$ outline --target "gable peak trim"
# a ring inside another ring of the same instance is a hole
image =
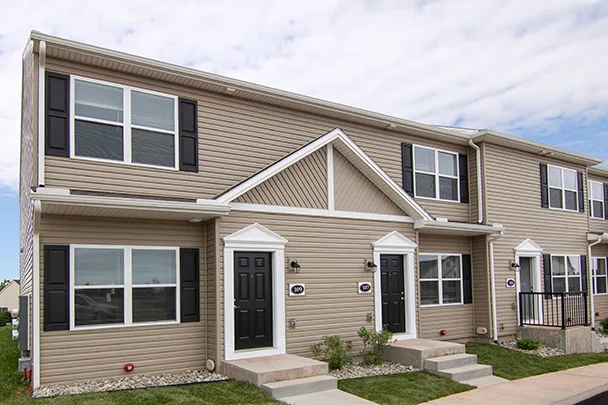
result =
[[[270,244],[285,245],[288,241],[288,240],[258,223],[250,225],[223,238],[225,244],[250,243],[257,243]]]
[[[374,248],[395,248],[403,250],[412,250],[416,248],[416,243],[412,241],[397,231],[393,231],[378,240],[372,244]]]
[[[542,247],[532,240],[528,238],[523,241],[514,249],[516,254],[520,255],[523,254],[537,254],[539,255],[543,253]]]

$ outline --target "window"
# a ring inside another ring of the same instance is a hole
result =
[[[88,79],[72,77],[73,101],[72,157],[76,157],[123,162],[130,164],[177,168],[178,150],[177,121],[177,97]]]
[[[104,325],[127,325],[156,322],[174,322],[178,320],[178,261],[178,248],[93,246],[73,246],[72,280],[74,285],[72,327],[82,327]]]
[[[574,170],[548,165],[549,206],[551,208],[578,211],[578,181],[577,172]]]
[[[551,256],[551,263],[552,281],[553,285],[552,291],[556,293],[569,292],[581,292],[582,288],[580,264],[580,256],[573,255],[571,256]]]
[[[8,312],[8,307],[0,307],[0,312]]]
[[[603,183],[598,182],[594,181],[589,181],[588,185],[589,193],[589,204],[591,216],[594,218],[604,219],[604,209],[605,211],[604,202],[605,197],[604,194],[604,188]]]
[[[443,200],[455,201],[459,201],[459,181],[458,154],[419,146],[414,146],[414,169],[415,197],[431,198]]]
[[[419,260],[421,305],[433,305],[462,304],[462,264],[461,255],[421,254]]]
[[[593,291],[593,294],[608,294],[607,283],[607,259],[603,257],[593,257],[592,260]]]

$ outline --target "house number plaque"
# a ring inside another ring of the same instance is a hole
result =
[[[304,296],[305,294],[305,284],[290,284],[289,287],[289,295],[292,296]]]
[[[371,294],[372,287],[370,282],[359,282],[358,285],[358,293],[361,294]]]

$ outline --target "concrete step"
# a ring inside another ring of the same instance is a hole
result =
[[[424,369],[428,371],[440,371],[453,368],[477,364],[477,355],[471,354],[462,353],[458,354],[450,355],[445,356],[427,359],[424,362]]]
[[[455,381],[460,382],[477,378],[489,376],[493,376],[492,367],[488,365],[473,364],[475,365],[470,365],[444,370],[433,372],[436,374],[443,377],[451,379]]]
[[[420,369],[424,367],[424,361],[428,359],[457,354],[462,354],[466,352],[465,345],[457,343],[433,340],[421,339],[410,339],[406,340],[400,340],[390,344],[385,349],[385,357],[387,361],[398,363]]]
[[[375,403],[337,389],[315,393],[281,398],[282,401],[290,405],[367,405],[374,405]]]
[[[303,395],[324,391],[335,389],[337,389],[337,378],[327,375],[322,375],[320,376],[308,377],[291,380],[268,383],[262,385],[261,388],[272,395],[275,398],[280,398]]]
[[[493,376],[488,376],[471,379],[469,380],[461,381],[461,383],[477,387],[482,387],[494,385],[509,381],[509,380],[499,377],[491,375]]]
[[[237,380],[246,381],[258,386],[269,383],[323,375],[329,374],[328,364],[320,361],[293,355],[285,354],[279,355],[227,361],[224,365],[224,369],[223,374],[229,377]]]

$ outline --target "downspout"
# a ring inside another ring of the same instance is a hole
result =
[[[38,180],[36,186],[45,186],[45,113],[45,77],[46,55],[46,41],[39,41],[39,48],[38,81],[38,131],[38,165],[37,178]]]
[[[472,139],[469,139],[468,144],[475,149],[476,153],[476,167],[477,189],[478,199],[477,197],[478,203],[478,223],[483,223],[483,212],[482,189],[481,164],[481,152],[479,147],[474,143]]]
[[[503,236],[503,231],[500,231],[498,235],[488,238],[489,245],[490,261],[491,290],[492,316],[492,331],[494,344],[498,342],[498,324],[497,320],[496,297],[495,267],[494,264],[494,242],[498,239]]]
[[[32,202],[34,206],[33,231],[33,271],[32,290],[33,302],[31,314],[32,324],[32,343],[33,349],[31,354],[33,357],[33,367],[32,388],[34,392],[39,388],[40,384],[40,303],[41,286],[42,282],[40,278],[41,277],[40,264],[40,231],[41,209],[41,202],[38,200]],[[29,195],[27,198],[32,199]]]
[[[589,271],[587,276],[589,296],[590,300],[591,324],[592,329],[595,329],[595,314],[593,294],[593,276]],[[589,269],[592,273],[592,247],[602,242],[602,235],[600,235],[596,241],[589,244],[588,247],[588,263]]]

